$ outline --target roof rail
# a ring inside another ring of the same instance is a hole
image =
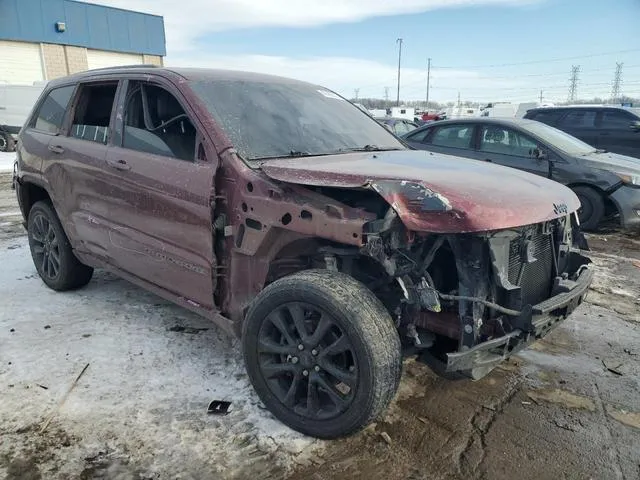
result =
[[[107,67],[103,67],[89,70],[86,70],[91,72],[93,71],[114,70],[120,69],[147,68],[159,68],[159,66],[158,65],[150,64],[134,64],[130,65],[127,65]]]

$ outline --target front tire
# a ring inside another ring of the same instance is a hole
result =
[[[254,388],[265,405],[279,420],[295,430],[319,438],[334,438],[352,433],[363,428],[383,412],[395,394],[401,374],[401,348],[398,333],[388,312],[379,300],[365,286],[348,275],[324,270],[310,270],[284,277],[265,288],[256,298],[247,314],[243,328],[242,340],[247,371]]]
[[[58,217],[50,203],[45,201],[39,201],[34,204],[29,213],[27,225],[29,244],[34,264],[39,275],[46,285],[55,291],[65,291],[80,288],[89,282],[93,273],[93,268],[83,265],[75,256]]]
[[[578,212],[578,217],[583,230],[595,230],[598,226],[604,216],[605,210],[604,201],[599,192],[589,187],[578,186],[573,188],[574,193],[578,196],[581,206]]]

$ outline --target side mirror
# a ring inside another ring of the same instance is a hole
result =
[[[633,131],[637,132],[640,131],[640,120],[636,121],[631,122],[630,127]]]
[[[538,160],[549,160],[549,157],[547,152],[542,149],[538,147],[538,148],[533,149],[533,157]]]

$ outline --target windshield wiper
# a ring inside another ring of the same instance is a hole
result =
[[[249,159],[252,161],[258,161],[275,159],[292,158],[308,157],[313,156],[317,156],[328,155],[325,153],[311,153],[302,151],[292,150],[288,152],[290,153],[284,154],[251,158]]]
[[[358,152],[379,151],[387,151],[400,150],[399,148],[393,147],[379,147],[375,145],[369,144],[362,147],[347,148],[343,148],[338,150],[340,152]]]

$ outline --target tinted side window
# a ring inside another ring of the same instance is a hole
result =
[[[431,131],[431,129],[425,129],[418,132],[416,132],[412,134],[407,137],[407,140],[414,142],[426,143],[425,140],[428,135]]]
[[[480,151],[492,153],[525,157],[529,157],[533,155],[533,150],[537,147],[537,143],[528,137],[510,129],[497,126],[483,126],[481,134]]]
[[[85,140],[106,144],[108,139],[109,125],[117,88],[117,82],[95,85],[82,85],[77,104],[75,108],[71,132],[71,136]]]
[[[535,111],[530,113],[526,115],[526,119],[527,118],[533,119],[549,125],[554,125],[558,120],[563,113],[560,111],[548,111],[542,110],[540,111]]]
[[[470,141],[472,136],[473,126],[471,125],[452,125],[446,126],[438,127],[431,138],[431,145],[438,146],[467,149],[470,148]]]
[[[47,96],[41,105],[34,120],[32,122],[32,126],[39,130],[54,134],[58,133],[63,122],[65,112],[75,88],[75,86],[71,85],[52,90]]]
[[[628,129],[631,122],[635,120],[633,116],[627,113],[622,111],[612,110],[607,110],[602,113],[601,126],[603,128]]]
[[[195,128],[177,99],[169,92],[158,86],[141,82],[130,82],[130,86],[126,96],[124,126],[123,147],[148,153],[190,161],[194,161],[196,132]]]
[[[564,127],[575,128],[595,128],[596,111],[592,110],[585,110],[581,109],[569,112],[560,122],[560,126]]]

